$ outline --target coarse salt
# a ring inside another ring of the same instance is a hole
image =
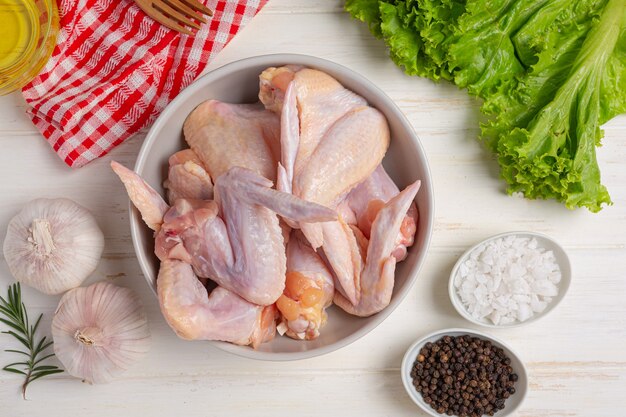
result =
[[[512,236],[506,236],[488,242],[477,247],[459,267],[454,280],[454,287],[467,312],[478,321],[490,321],[496,325],[503,325],[526,321],[534,315],[544,311],[559,291],[558,285],[561,279],[561,272],[554,253],[541,247],[535,238]]]

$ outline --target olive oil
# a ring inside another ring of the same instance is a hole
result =
[[[19,88],[36,76],[49,57],[54,46],[58,29],[58,17],[55,0],[0,0],[0,95]]]
[[[21,60],[26,58],[33,53],[36,46],[39,35],[38,12],[34,2],[18,0],[0,0],[0,70],[8,68],[16,64]]]

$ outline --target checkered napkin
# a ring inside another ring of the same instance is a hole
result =
[[[57,154],[71,167],[80,167],[105,154],[144,127],[150,125],[167,104],[199,75],[208,63],[228,42],[263,6],[267,0],[208,0],[206,5],[214,11],[214,16],[193,36],[181,35],[164,27],[147,16],[130,0],[58,0],[61,29],[53,55],[42,71],[22,92],[30,107],[28,114]]]

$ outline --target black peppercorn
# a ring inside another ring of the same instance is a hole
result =
[[[503,350],[495,346],[491,342],[467,335],[455,337],[447,335],[434,342],[427,342],[417,356],[411,372],[413,384],[426,402],[441,415],[456,415],[462,417],[479,417],[483,415],[493,415],[505,406],[505,400],[516,392],[514,386],[519,377],[513,371],[510,358],[506,356]]]

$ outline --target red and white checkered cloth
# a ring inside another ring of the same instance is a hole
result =
[[[71,167],[80,167],[103,155],[144,127],[150,125],[167,104],[199,75],[208,63],[251,18],[263,7],[267,0],[208,0],[206,5],[214,11],[214,16],[193,36],[182,35],[166,28],[151,19],[130,0],[58,0],[61,29],[53,55],[38,77],[23,89],[23,95],[30,106],[29,115],[57,154]]]

